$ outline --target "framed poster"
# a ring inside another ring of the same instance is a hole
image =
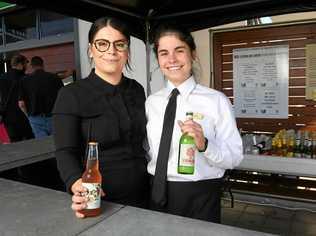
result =
[[[289,49],[288,45],[281,45],[279,46],[274,46],[247,48],[239,48],[233,50],[233,78],[234,100],[234,108],[236,117],[243,118],[288,118],[288,97],[289,75]]]

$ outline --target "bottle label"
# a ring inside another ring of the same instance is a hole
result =
[[[179,165],[181,166],[194,167],[195,152],[196,148],[195,144],[181,144],[180,146],[180,150]]]
[[[100,208],[101,204],[101,184],[99,183],[82,183],[82,184],[86,189],[87,187],[88,193],[87,191],[86,197],[88,197],[87,208],[85,209],[95,209]]]

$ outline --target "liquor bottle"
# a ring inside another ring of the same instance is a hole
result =
[[[283,155],[282,140],[282,139],[278,137],[276,141],[276,156],[282,156]]]
[[[316,133],[314,130],[312,133],[312,159],[316,159]]]
[[[277,155],[277,141],[275,137],[272,138],[271,147],[271,155],[275,155],[273,156]]]
[[[259,135],[261,136],[253,136],[257,138],[254,139],[254,145],[253,149],[257,149],[256,153],[257,151],[258,153],[256,154],[264,154],[266,151],[267,141],[267,137],[263,135]]]
[[[295,157],[299,158],[302,157],[302,145],[303,147],[301,140],[302,138],[301,131],[297,131],[296,137],[295,140],[294,154],[294,158]]]
[[[258,136],[254,135],[252,137],[253,146],[252,144],[252,153],[253,155],[257,155],[260,154],[260,150],[258,146],[257,145],[257,137]]]
[[[286,133],[282,135],[282,140],[281,138],[282,145],[281,150],[282,148],[281,152],[281,156],[286,157],[287,155],[287,151],[288,153],[287,149],[288,147],[287,142],[287,138],[288,140]]]
[[[180,139],[179,144],[178,166],[178,173],[181,174],[193,174],[194,172],[195,157],[196,147],[195,142],[193,137],[188,135],[187,133],[183,133]],[[193,118],[193,112],[187,112],[186,115],[186,120],[192,120]]]
[[[308,159],[312,158],[312,142],[311,140],[309,131],[305,131],[305,135],[304,138],[305,136],[304,145],[304,158],[308,158]]]
[[[86,196],[88,200],[86,209],[79,211],[87,217],[98,216],[101,212],[101,186],[102,178],[101,174],[99,170],[98,149],[98,143],[94,142],[88,142],[88,148],[86,164],[86,168],[82,176],[82,184],[87,190]]]
[[[291,135],[288,139],[287,148],[287,152],[286,156],[289,157],[294,157],[295,141],[294,137],[292,136]]]

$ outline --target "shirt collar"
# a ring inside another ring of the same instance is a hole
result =
[[[189,78],[182,83],[177,87],[176,87],[169,81],[167,81],[166,90],[166,94],[165,94],[168,99],[173,89],[176,88],[179,90],[181,96],[185,98],[185,100],[196,86],[196,82],[195,81],[194,76],[190,76]]]
[[[122,78],[119,84],[117,85],[113,85],[104,80],[95,73],[94,69],[93,69],[88,77],[88,79],[90,79],[92,84],[95,88],[98,91],[109,95],[113,95],[118,91],[116,90],[120,90],[124,87],[125,81],[124,77],[122,74]]]

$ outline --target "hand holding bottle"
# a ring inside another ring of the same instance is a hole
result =
[[[75,210],[75,214],[77,218],[83,218],[85,217],[84,214],[80,213],[79,211],[84,209],[87,207],[87,203],[88,199],[85,196],[85,194],[87,190],[82,185],[82,179],[80,178],[72,185],[71,190],[73,194],[72,199],[72,203],[71,207],[74,212]]]
[[[188,135],[193,137],[195,142],[196,148],[199,150],[204,150],[205,148],[205,139],[204,135],[203,130],[200,124],[196,122],[192,119],[190,119],[183,122],[182,121],[178,121],[178,125],[180,126],[182,133],[187,133]]]
[[[80,211],[84,210],[87,206],[88,198],[86,197],[87,191],[87,190],[82,184],[82,178],[80,178],[72,185],[71,190],[73,194],[72,199],[72,203],[71,207],[74,212],[75,212],[75,216],[78,218],[84,218],[85,216],[84,214],[80,212]],[[104,197],[105,195],[104,191],[101,188],[101,196]]]

